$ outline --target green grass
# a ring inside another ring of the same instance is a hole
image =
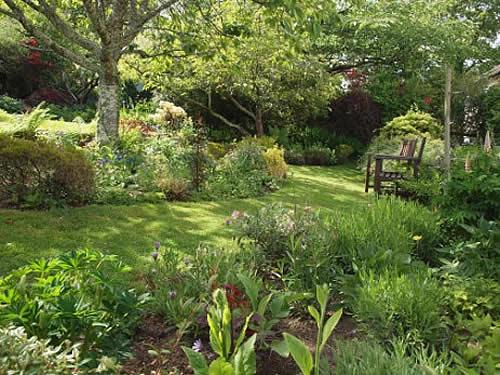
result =
[[[280,201],[290,205],[309,205],[327,212],[337,210],[351,210],[366,203],[369,198],[363,191],[362,177],[358,171],[347,167],[293,167],[290,181],[280,191],[258,198],[208,202],[141,204],[129,206],[90,206],[79,208],[56,209],[44,212],[36,211],[0,210],[0,274],[3,274],[36,258],[57,255],[77,248],[90,247],[118,255],[127,263],[138,267],[149,258],[154,241],[172,241],[181,249],[187,252],[193,251],[201,241],[224,246],[232,246],[231,229],[225,226],[225,220],[233,210],[253,211],[267,203]]]

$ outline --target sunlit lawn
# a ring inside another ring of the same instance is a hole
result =
[[[0,274],[4,274],[8,271],[38,257],[52,256],[77,248],[90,247],[118,255],[129,264],[138,266],[147,259],[152,250],[153,241],[173,242],[180,249],[190,252],[202,241],[227,247],[231,246],[232,230],[225,225],[225,220],[233,210],[255,211],[259,207],[269,202],[283,202],[289,205],[309,205],[327,212],[334,210],[351,210],[368,201],[369,197],[363,193],[362,175],[353,168],[343,167],[293,167],[291,179],[281,190],[263,197],[225,201],[151,204],[140,204],[128,206],[90,206],[79,208],[57,209],[43,212],[35,211],[0,210]]]

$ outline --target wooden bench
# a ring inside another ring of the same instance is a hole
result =
[[[378,194],[382,193],[383,182],[389,182],[393,183],[405,179],[409,170],[413,168],[413,176],[418,178],[419,168],[421,162],[426,141],[426,138],[422,138],[417,156],[414,156],[417,146],[417,139],[404,139],[401,145],[399,155],[376,155],[368,157],[365,180],[365,192],[368,192],[370,187],[373,187],[375,192]],[[399,171],[392,171],[384,170],[383,165],[384,160],[401,162],[406,163],[406,173]],[[370,184],[370,180],[372,175],[372,160],[375,160],[375,167],[373,175],[373,185]]]

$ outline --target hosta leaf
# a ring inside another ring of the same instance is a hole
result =
[[[208,375],[209,371],[208,366],[204,357],[202,354],[197,352],[190,348],[186,347],[181,347],[188,358],[189,363],[195,374],[196,375]]]
[[[294,336],[285,332],[283,335],[285,339],[288,349],[292,356],[294,360],[300,369],[303,375],[310,375],[313,368],[313,359],[311,354],[305,344],[300,340]]]
[[[320,352],[323,349],[332,333],[339,321],[342,315],[342,309],[340,309],[331,316],[327,321],[324,326],[321,344],[320,348]]]
[[[236,353],[234,361],[234,365],[235,375],[254,375],[256,372],[256,357],[254,348],[256,339],[256,334],[254,334],[240,347]]]
[[[233,368],[231,364],[227,362],[222,358],[218,358],[218,359],[212,362],[209,367],[208,370],[207,374],[210,375],[235,375],[234,369]]]

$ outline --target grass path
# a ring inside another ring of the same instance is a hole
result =
[[[118,255],[129,264],[137,266],[146,260],[151,252],[154,241],[172,241],[181,249],[190,252],[197,246],[200,241],[227,246],[231,244],[231,230],[224,225],[225,219],[235,210],[255,211],[259,207],[270,202],[283,202],[289,205],[309,205],[324,211],[349,210],[367,202],[369,198],[363,191],[362,177],[357,170],[345,167],[292,167],[292,178],[281,190],[263,197],[248,199],[208,202],[168,203],[158,204],[141,204],[129,206],[90,206],[79,208],[57,209],[44,212],[32,211],[0,210],[0,275],[35,258],[57,255],[76,248],[90,247]]]

